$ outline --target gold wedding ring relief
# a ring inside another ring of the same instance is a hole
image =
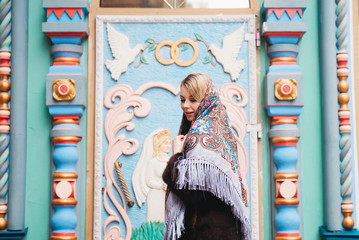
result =
[[[159,62],[164,65],[170,65],[174,63],[179,66],[184,67],[192,65],[197,59],[199,54],[198,48],[194,41],[186,38],[183,38],[178,40],[173,43],[169,41],[164,41],[158,44],[155,51],[155,56],[158,62]],[[179,47],[177,47],[181,44],[187,44],[191,46],[193,50],[193,55],[192,59],[186,62],[181,61],[178,59],[179,53]],[[170,47],[170,53],[171,59],[167,60],[162,59],[159,53],[161,48],[164,46],[166,46]]]

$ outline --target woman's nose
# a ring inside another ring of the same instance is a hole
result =
[[[185,101],[183,104],[184,109],[185,108],[189,107],[188,101]]]

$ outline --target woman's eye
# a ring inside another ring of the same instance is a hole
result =
[[[190,99],[191,102],[196,102],[196,100],[194,99]]]
[[[184,99],[180,99],[181,102],[185,102],[185,100]]]

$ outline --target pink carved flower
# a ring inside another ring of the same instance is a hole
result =
[[[207,107],[210,105],[210,101],[208,100],[205,104],[206,108]]]
[[[200,123],[196,122],[192,125],[192,128],[195,128],[199,126],[199,124]]]

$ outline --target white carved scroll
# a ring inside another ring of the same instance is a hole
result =
[[[220,93],[221,100],[226,107],[229,119],[232,127],[237,134],[236,139],[238,147],[238,162],[243,182],[243,183],[248,191],[246,180],[248,173],[248,158],[244,144],[243,140],[246,134],[247,117],[244,108],[248,103],[248,94],[244,88],[237,84],[231,83],[227,83],[222,86]]]
[[[151,82],[143,85],[134,92],[130,86],[121,84],[110,88],[106,93],[104,99],[104,106],[109,110],[106,116],[104,126],[106,138],[108,142],[108,147],[104,161],[104,169],[106,181],[106,186],[103,192],[103,200],[105,210],[109,215],[105,221],[103,228],[104,235],[110,238],[114,233],[121,235],[121,229],[108,226],[114,222],[120,222],[120,218],[124,221],[126,229],[126,235],[125,240],[131,239],[132,229],[131,222],[126,212],[126,205],[124,196],[114,177],[114,163],[122,155],[132,155],[137,151],[139,145],[137,139],[126,139],[125,134],[118,134],[120,130],[124,128],[128,131],[133,131],[136,125],[130,121],[135,117],[143,118],[150,114],[151,108],[151,103],[145,98],[140,96],[147,90],[153,88],[161,88],[170,92],[176,96],[179,92],[179,88],[176,89],[168,84],[160,82]],[[121,198],[121,202],[116,199],[114,189]],[[108,204],[107,199],[110,200],[115,209]]]

